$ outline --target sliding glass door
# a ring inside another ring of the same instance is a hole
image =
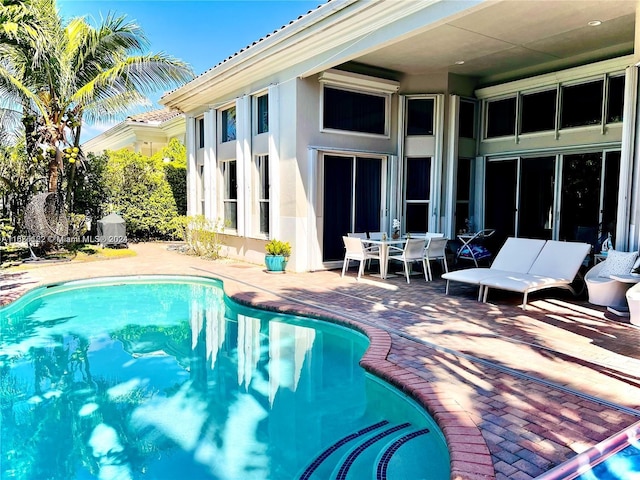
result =
[[[559,232],[559,239],[585,241],[597,247],[607,233],[615,234],[617,215],[617,200],[620,170],[620,151],[565,155],[562,159],[562,183],[561,210]]]
[[[510,236],[587,242],[597,246],[603,234],[615,232],[617,213],[617,194],[620,170],[620,151],[608,152],[595,152],[575,154],[489,160],[486,165],[485,194],[485,227],[496,229],[498,237],[502,239]]]
[[[323,208],[324,213],[323,234],[323,261],[343,260],[344,256],[343,236],[350,232],[376,232],[382,230],[383,198],[383,172],[384,162],[382,158],[376,158],[335,155],[323,155],[323,191],[324,195]]]

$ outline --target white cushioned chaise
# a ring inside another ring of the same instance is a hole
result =
[[[447,280],[446,289],[446,295],[449,291],[449,282],[454,281],[476,285],[480,286],[478,300],[482,301],[483,288],[481,284],[482,280],[495,276],[503,276],[512,273],[524,273],[528,272],[546,242],[545,240],[509,237],[496,256],[493,262],[489,268],[483,267],[479,267],[453,271],[443,274],[441,277]]]
[[[523,308],[526,308],[528,293],[550,288],[565,288],[575,293],[571,285],[591,248],[590,244],[578,242],[568,242],[548,240],[529,269],[526,273],[516,272],[509,272],[485,278],[480,281],[481,288],[484,287],[483,302],[487,299],[488,293],[491,288],[523,293]]]

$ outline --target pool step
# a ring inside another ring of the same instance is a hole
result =
[[[384,450],[387,443],[396,439],[399,435],[406,434],[411,426],[410,422],[400,424],[390,425],[366,439],[364,439],[353,445],[351,449],[339,461],[330,478],[334,480],[361,480],[365,478],[375,478],[375,471],[376,458]]]
[[[349,450],[353,444],[360,440],[368,438],[390,424],[385,420],[381,421],[359,430],[342,438],[321,452],[306,468],[298,478],[301,480],[325,480],[329,478],[337,463],[345,452]]]
[[[387,444],[384,449],[380,451],[374,463],[375,467],[372,478],[376,480],[401,479],[410,479],[414,480],[432,478],[448,478],[446,472],[437,472],[437,466],[428,467],[430,477],[425,477],[425,465],[415,459],[424,459],[430,452],[431,441],[427,436],[431,431],[427,428],[415,428],[403,432]]]
[[[361,480],[369,478],[380,480],[399,480],[437,479],[448,478],[448,471],[444,470],[436,465],[427,466],[428,473],[425,473],[425,462],[415,460],[425,460],[433,451],[433,437],[428,428],[412,427],[410,423],[393,424],[384,420],[345,436],[324,450],[312,461],[298,478],[300,480]]]

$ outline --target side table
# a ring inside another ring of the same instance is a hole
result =
[[[627,284],[629,288],[638,283],[640,283],[640,274],[620,274],[618,275],[610,275],[610,278],[616,281]],[[626,317],[630,316],[629,312],[629,308],[625,298],[624,304],[618,305],[612,305],[607,307],[607,310],[616,315]]]

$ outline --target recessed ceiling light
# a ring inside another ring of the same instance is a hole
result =
[[[466,62],[463,60],[459,60],[454,62],[456,63],[454,64],[458,65],[462,65]]]
[[[592,20],[594,21],[589,21],[587,25],[590,26],[597,26],[601,25],[602,22],[598,20]]]

